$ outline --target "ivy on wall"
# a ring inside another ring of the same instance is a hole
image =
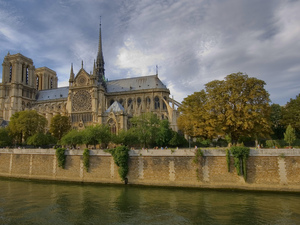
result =
[[[201,149],[200,148],[196,149],[195,154],[195,156],[193,162],[197,164],[199,161],[202,156],[203,158],[203,153]]]
[[[58,162],[58,166],[64,169],[65,165],[66,158],[65,153],[65,148],[57,148],[56,151],[56,157]]]
[[[249,156],[250,150],[250,148],[242,146],[234,146],[230,148],[230,151],[230,152],[228,151],[226,153],[226,157],[228,169],[229,173],[230,171],[230,153],[233,155],[234,159],[234,165],[236,169],[238,175],[243,175],[245,182],[247,179],[247,160]]]
[[[86,171],[87,172],[88,172],[89,166],[89,161],[90,153],[89,149],[84,149],[83,156],[83,164]]]
[[[229,149],[226,149],[226,159],[228,172],[230,172],[230,153]]]
[[[128,147],[124,146],[120,146],[113,149],[109,149],[108,151],[113,157],[115,164],[119,167],[118,172],[121,179],[123,181],[125,180],[129,170],[128,164],[129,156],[129,151]]]
[[[197,180],[200,181],[200,177],[199,173],[200,173],[199,167],[202,166],[203,162],[203,151],[199,148],[195,150],[195,155],[193,161],[195,164],[199,164],[198,167],[197,169],[196,167]]]

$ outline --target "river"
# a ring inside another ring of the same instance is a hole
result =
[[[211,190],[195,189],[148,187],[142,186],[116,185],[58,183],[0,179],[0,224],[49,224],[53,225],[68,224],[159,224],[244,224],[300,224],[300,193],[253,192],[226,190]]]

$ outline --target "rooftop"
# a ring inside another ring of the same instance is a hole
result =
[[[59,88],[46,90],[42,90],[37,93],[37,95],[36,100],[39,101],[50,100],[63,98],[67,98],[68,96],[69,87],[63,87]]]

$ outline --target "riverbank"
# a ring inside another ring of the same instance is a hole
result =
[[[251,190],[300,192],[300,149],[251,149],[249,157],[247,161],[247,179],[246,183],[242,176],[238,176],[231,156],[230,171],[228,173],[226,158],[226,153],[224,149],[202,149],[203,155],[197,163],[193,162],[195,157],[194,149],[185,149],[173,150],[165,149],[163,150],[131,150],[129,153],[130,157],[129,162],[128,184],[137,185],[164,186],[206,188],[213,188]],[[118,172],[118,168],[110,154],[100,150],[90,150],[90,166],[88,172],[85,171],[82,158],[83,150],[70,150],[66,151],[66,162],[65,169],[59,168],[55,154],[55,149],[0,149],[0,176],[5,177],[59,181],[81,182],[94,183],[109,183],[122,184]]]

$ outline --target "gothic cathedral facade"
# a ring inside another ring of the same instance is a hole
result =
[[[171,98],[169,89],[162,83],[157,74],[153,75],[108,81],[105,76],[104,61],[102,47],[101,26],[100,24],[98,51],[97,58],[94,62],[93,72],[87,73],[83,67],[83,62],[81,68],[75,76],[73,69],[73,65],[71,65],[69,87],[58,87],[58,78],[56,72],[46,67],[35,68],[33,61],[19,53],[13,55],[7,54],[3,61],[2,68],[2,83],[0,83],[0,124],[3,126],[7,125],[12,115],[16,112],[24,110],[35,110],[40,114],[46,117],[49,126],[52,117],[58,114],[69,116],[71,123],[74,128],[82,128],[97,124],[105,124],[109,125],[113,133],[117,133],[122,129],[127,130],[130,126],[130,118],[148,112],[155,113],[161,119],[168,119],[172,129],[177,131],[177,122],[178,112],[175,107],[180,104]]]

